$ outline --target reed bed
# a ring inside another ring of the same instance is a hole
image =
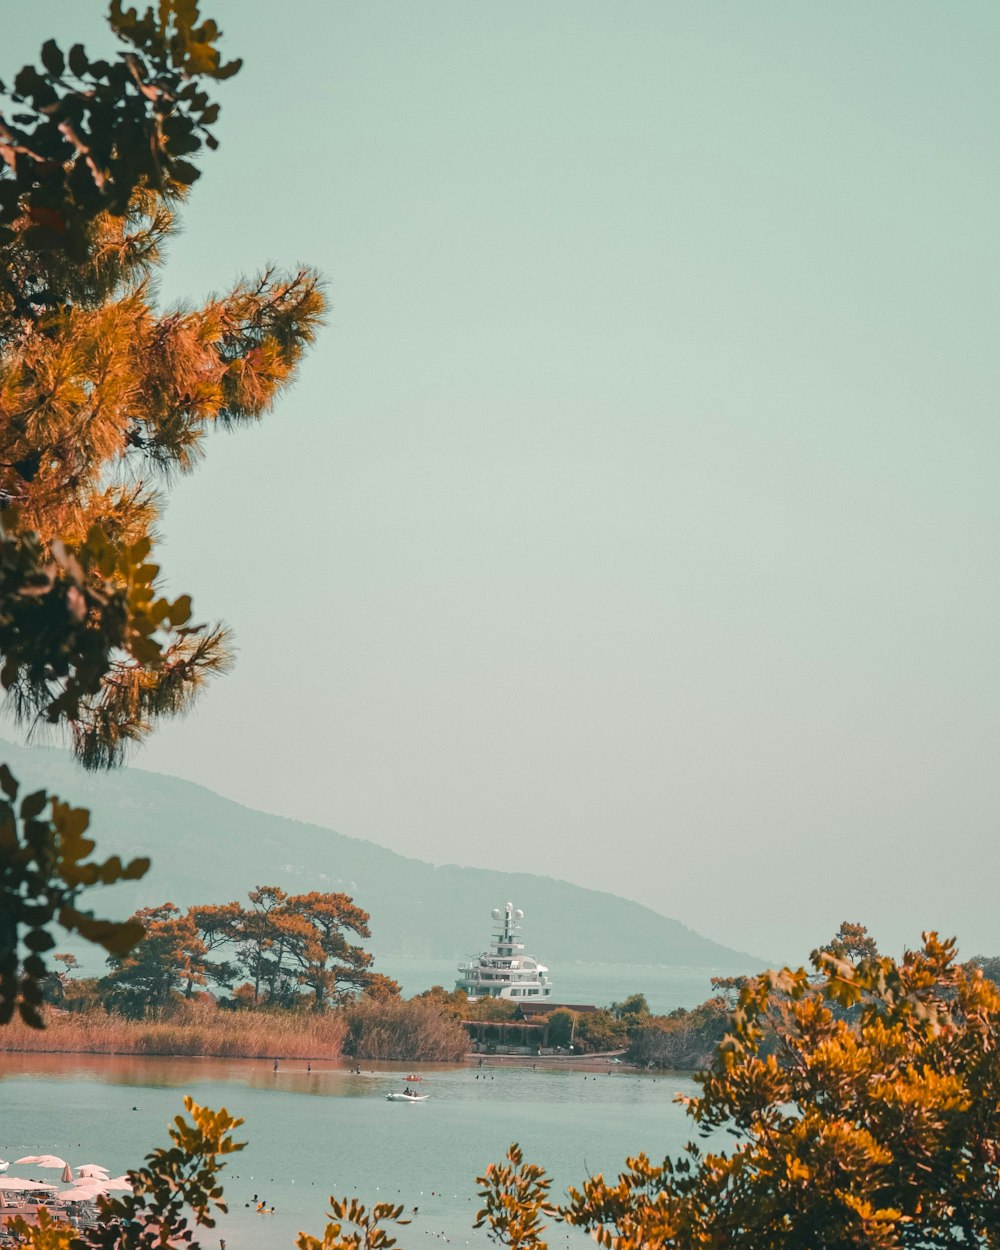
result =
[[[32,1030],[16,1019],[0,1030],[0,1051],[27,1052],[251,1058],[272,1057],[311,1059],[339,1059],[348,1027],[341,1012],[319,1015],[291,1013],[233,1012],[200,1009],[197,1005],[172,1013],[169,1018],[134,1021],[98,1010],[86,1013],[47,1013],[45,1030]]]
[[[429,1002],[416,1001],[361,999],[345,1009],[349,1051],[357,1059],[455,1062],[461,1060],[469,1048],[469,1037],[461,1022]]]

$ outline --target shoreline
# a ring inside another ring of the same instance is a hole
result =
[[[461,1061],[469,1042],[464,1029],[452,1019],[423,1004],[363,1004],[329,1013],[262,1012],[225,1012],[200,1004],[162,1019],[130,1019],[101,1011],[52,1013],[41,1030],[32,1029],[19,1020],[11,1023],[0,1033],[0,1053],[97,1054],[248,1059],[263,1061],[346,1061],[352,1054],[361,1061],[398,1055],[404,1062]]]
[[[363,1076],[376,1075],[380,1072],[452,1070],[457,1068],[510,1069],[567,1069],[590,1072],[637,1072],[642,1070],[621,1058],[624,1052],[608,1052],[600,1054],[562,1055],[481,1054],[469,1051],[460,1059],[452,1061],[419,1061],[411,1059],[358,1060],[345,1055],[278,1055],[278,1075],[318,1075],[335,1072],[351,1075],[360,1063]],[[68,1061],[85,1059],[134,1060],[259,1064],[270,1069],[275,1057],[272,1053],[222,1054],[183,1052],[120,1050],[86,1048],[0,1047],[0,1066],[7,1060],[24,1060],[36,1056],[44,1060],[64,1059]]]
[[[0,1046],[0,1061],[5,1056],[43,1055],[48,1056],[168,1059],[173,1060],[199,1059],[253,1061],[272,1063],[276,1058],[279,1063],[330,1063],[351,1071],[359,1062],[366,1066],[372,1062],[389,1063],[412,1067],[427,1066],[505,1067],[510,1068],[567,1067],[599,1070],[609,1068],[630,1071],[638,1070],[636,1065],[625,1060],[623,1051],[606,1052],[591,1054],[552,1054],[534,1055],[467,1052],[462,1058],[454,1061],[423,1061],[410,1059],[360,1060],[345,1055],[315,1054],[275,1055],[271,1052],[227,1053],[163,1050],[112,1049],[88,1047]]]
[[[478,1066],[481,1060],[483,1068],[494,1066],[530,1068],[567,1066],[576,1069],[598,1070],[611,1069],[623,1071],[638,1071],[636,1065],[624,1059],[625,1050],[585,1054],[555,1054],[531,1055],[498,1053],[487,1055],[469,1051],[464,1060],[467,1066]]]

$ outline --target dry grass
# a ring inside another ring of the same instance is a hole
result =
[[[305,1014],[220,1011],[210,1005],[194,1003],[172,1013],[169,1019],[134,1021],[100,1011],[75,1014],[48,1012],[44,1031],[32,1030],[16,1019],[0,1030],[0,1051],[257,1058],[278,1055],[286,1058],[339,1059],[348,1025],[339,1013],[320,1016]]]
[[[469,1038],[461,1022],[432,1004],[418,1000],[405,1001],[362,999],[345,1009],[351,1054],[360,1059],[373,1060],[398,1060],[455,1062],[462,1059],[469,1047]]]

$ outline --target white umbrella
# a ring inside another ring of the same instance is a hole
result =
[[[98,1192],[88,1187],[82,1187],[78,1185],[62,1192],[58,1196],[60,1201],[72,1202],[93,1201],[96,1197]]]
[[[54,1183],[43,1183],[16,1177],[1,1177],[0,1182],[0,1191],[24,1191],[45,1190],[54,1191],[55,1187]]]
[[[109,1175],[109,1169],[100,1165],[92,1164],[85,1164],[76,1168],[76,1173],[79,1178],[107,1178]]]
[[[36,1156],[26,1156],[16,1160],[16,1164],[24,1164],[36,1166],[42,1168],[53,1168],[62,1169],[67,1166],[66,1161],[54,1155],[40,1155]]]
[[[67,1183],[72,1182],[74,1178],[72,1169],[69,1164],[66,1164],[63,1169],[60,1178],[63,1183]]]
[[[104,1194],[114,1191],[131,1192],[133,1187],[126,1176],[111,1179],[105,1178],[85,1178],[76,1182],[75,1188],[88,1191],[93,1194]]]

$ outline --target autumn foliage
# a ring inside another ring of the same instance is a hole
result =
[[[168,478],[195,466],[209,431],[259,420],[291,378],[322,317],[323,298],[314,272],[267,270],[199,303],[166,310],[155,303],[155,276],[220,111],[205,89],[239,70],[219,55],[219,28],[190,0],[163,0],[141,14],[113,0],[108,21],[121,49],[111,61],[50,40],[7,90],[0,130],[0,683],[21,723],[65,728],[81,761],[90,768],[114,764],[162,718],[184,710],[206,679],[230,664],[227,629],[196,618],[188,595],[166,595],[152,543]],[[687,1111],[703,1140],[676,1159],[629,1158],[617,1180],[589,1176],[560,1203],[551,1201],[549,1177],[516,1148],[482,1177],[482,1221],[501,1244],[542,1250],[545,1220],[565,1221],[617,1250],[939,1250],[1000,1246],[1000,989],[976,966],[957,963],[954,944],[932,935],[900,961],[879,955],[859,926],[846,924],[832,945],[813,954],[813,971],[783,969],[726,988],[738,997],[728,1027]],[[6,769],[0,778],[0,1024],[18,1010],[26,1026],[36,1026],[54,923],[99,941],[114,958],[120,986],[141,985],[140,957],[127,955],[138,930],[95,919],[80,903],[88,887],[140,874],[145,865],[95,860],[85,814],[43,791],[24,796]],[[21,1235],[36,1250],[93,1250],[186,1244],[224,1208],[218,1176],[240,1121],[188,1102],[165,1147],[132,1172],[135,1195],[102,1205],[103,1224],[84,1233],[44,1220]],[[367,974],[342,930],[362,931],[342,907],[305,896],[259,899],[258,935],[245,931],[236,949],[253,964],[252,997],[279,996],[294,984],[321,1007]],[[228,938],[231,915],[182,916],[161,909],[143,920],[184,957],[164,992],[208,978],[207,954]],[[302,1235],[302,1250],[391,1247],[400,1208],[331,1198],[331,1221],[321,1239]]]
[[[9,88],[0,82],[0,424],[0,681],[14,716],[27,727],[62,727],[86,767],[112,766],[162,718],[183,711],[208,678],[228,668],[231,657],[227,627],[195,618],[189,595],[167,596],[153,546],[166,483],[197,464],[207,432],[259,420],[291,378],[322,317],[323,299],[315,272],[265,270],[202,302],[163,310],[156,303],[155,278],[204,147],[214,147],[219,107],[204,88],[238,72],[239,61],[223,62],[216,22],[201,18],[195,0],[164,0],[142,13],[112,0],[108,22],[121,47],[117,58],[93,58],[80,43],[65,51],[52,39],[41,48],[40,65],[21,68]],[[65,832],[66,806],[42,791],[20,800],[8,773],[0,825],[0,1023],[18,1009],[25,1021],[38,1027],[40,987],[55,922],[120,953],[136,940],[135,930],[87,917],[78,899],[97,878],[107,885],[127,874],[122,865],[85,860],[94,843]]]
[[[131,919],[147,934],[141,944],[129,952],[109,956],[110,972],[97,986],[103,1005],[133,1019],[166,1007],[206,985],[229,988],[241,982],[229,1005],[281,1007],[288,1008],[306,1003],[318,1012],[363,992],[387,996],[398,995],[398,985],[372,969],[372,954],[348,940],[348,934],[369,938],[368,914],[344,893],[311,892],[293,896],[276,886],[260,886],[248,894],[249,907],[235,902],[222,905],[199,905],[182,912],[170,902],[139,911]]]
[[[714,1148],[688,1147],[684,1156],[654,1164],[645,1155],[630,1159],[616,1181],[588,1177],[564,1205],[548,1203],[540,1193],[524,1198],[522,1175],[508,1166],[509,1184],[487,1186],[486,1219],[509,1219],[512,1194],[537,1212],[587,1229],[605,1246],[628,1250],[657,1245],[703,1250],[889,1250],[1000,1246],[1000,993],[978,968],[956,962],[954,943],[928,933],[923,947],[899,960],[815,951],[812,972],[786,969],[748,980],[711,1068],[697,1076],[703,1092],[688,1102],[689,1115]],[[735,1135],[731,1149],[714,1149],[723,1132]],[[509,1244],[543,1246],[535,1234]]]

